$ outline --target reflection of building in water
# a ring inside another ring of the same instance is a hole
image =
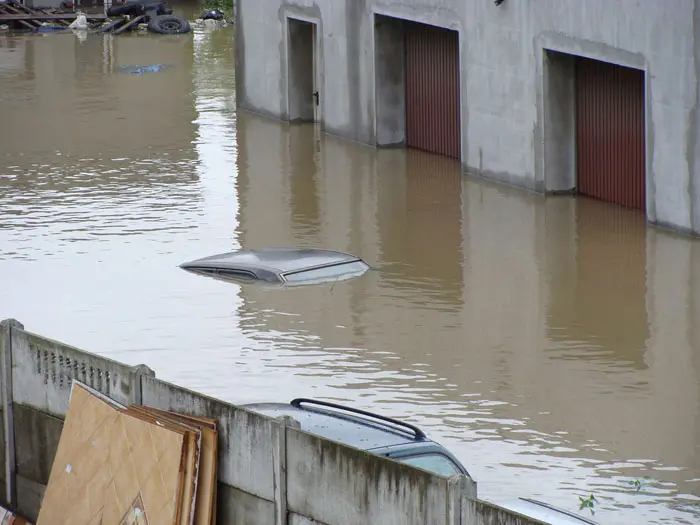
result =
[[[379,270],[350,284],[334,287],[332,294],[324,287],[272,297],[265,295],[265,300],[278,300],[281,310],[302,311],[309,303],[298,303],[299,296],[310,297],[318,305],[331,301],[333,305],[314,329],[333,338],[336,325],[347,325],[354,316],[359,316],[354,324],[358,328],[370,321],[375,309],[381,309],[392,327],[382,334],[372,334],[371,346],[393,351],[395,346],[410,344],[416,333],[410,312],[422,312],[422,334],[429,338],[431,331],[442,329],[433,323],[444,321],[444,314],[429,307],[437,301],[455,314],[461,301],[461,246],[460,227],[461,185],[458,168],[454,162],[445,160],[430,164],[418,153],[410,159],[401,151],[378,151],[349,145],[331,137],[323,137],[317,147],[312,126],[281,126],[277,123],[257,116],[243,113],[237,122],[241,239],[245,247],[294,244],[336,249],[360,255]],[[242,295],[256,296],[256,291],[247,286]],[[372,305],[364,304],[368,297],[377,303]],[[361,346],[371,341],[355,341]]]
[[[379,231],[383,262],[396,265],[401,270],[397,278],[411,283],[416,289],[432,295],[432,300],[440,300],[459,305],[462,294],[462,268],[461,215],[462,183],[458,163],[450,159],[433,156],[416,151],[404,152],[380,152],[376,176],[378,187],[377,227]]]
[[[294,234],[302,237],[316,234],[322,230],[322,214],[319,190],[319,171],[318,166],[320,159],[316,154],[316,147],[317,143],[313,126],[290,126],[288,130],[289,144],[288,186],[289,198],[289,218]]]
[[[700,439],[700,354],[692,339],[697,340],[699,328],[693,320],[692,302],[700,299],[698,275],[693,275],[690,251],[696,247],[692,240],[645,228],[644,219],[630,212],[593,201],[518,199],[511,189],[482,186],[469,192],[464,223],[467,261],[465,309],[470,379],[480,377],[498,390],[500,399],[519,405],[506,411],[510,417],[528,417],[535,430],[551,433],[564,431],[574,447],[592,441],[611,451],[615,458],[654,458],[667,465],[686,467],[692,472],[668,473],[665,478],[680,481],[700,475],[700,456],[697,445]],[[606,461],[610,456],[589,450],[592,456]]]
[[[548,329],[550,338],[560,342],[576,341],[589,346],[588,355],[645,369],[644,352],[649,334],[646,299],[646,226],[643,218],[625,209],[588,199],[582,199],[574,206],[571,221],[552,224],[547,220],[548,233],[559,229],[559,240],[568,235],[575,241],[569,250],[557,250],[560,260],[553,262],[552,289],[557,291],[550,296]]]
[[[377,261],[374,194],[371,157],[367,151],[352,149],[332,138],[324,138],[320,153],[317,149],[312,126],[281,126],[276,122],[252,114],[240,113],[237,120],[239,212],[240,243],[244,247],[292,245],[328,248],[360,255],[373,264]],[[286,333],[309,329],[331,340],[337,325],[362,326],[361,320],[351,321],[355,315],[354,303],[362,298],[357,296],[357,287],[338,285],[330,292],[327,286],[314,287],[278,294],[265,293],[254,287],[243,287],[241,294],[253,310],[257,307],[291,313],[314,312],[304,327],[297,326],[295,317],[267,316],[266,327]],[[353,343],[361,346],[363,341],[357,340]]]
[[[506,402],[490,409],[495,421],[529,419],[526,427],[548,433],[566,431],[572,447],[580,448],[592,441],[611,451],[614,458],[655,458],[667,465],[681,465],[696,473],[663,474],[676,482],[700,474],[700,407],[700,329],[695,321],[700,307],[700,252],[691,240],[645,229],[643,217],[593,201],[562,199],[546,200],[508,187],[461,178],[446,161],[394,150],[372,150],[325,137],[317,147],[311,128],[282,125],[258,116],[238,113],[240,221],[243,246],[293,244],[329,247],[356,253],[377,264],[379,271],[344,284],[270,293],[249,285],[240,289],[257,334],[266,334],[278,345],[293,345],[300,355],[318,345],[337,352],[333,367],[300,357],[299,372],[344,377],[361,365],[379,369],[353,384],[367,395],[413,398],[435,408],[448,401],[469,407],[463,395],[478,392],[486,399]],[[496,432],[515,439],[501,424],[485,419],[474,424],[497,425]],[[588,449],[575,454],[606,460],[611,456]],[[435,376],[436,383],[421,382],[418,367]],[[374,351],[389,353],[394,359],[378,358]]]
[[[192,39],[150,38],[144,35],[93,36],[82,42],[71,33],[22,39],[25,50],[24,70],[3,77],[4,120],[12,125],[13,132],[3,135],[2,150],[24,152],[26,157],[35,155],[34,162],[41,161],[40,155],[50,156],[53,162],[56,151],[68,157],[90,157],[127,158],[142,157],[144,150],[150,149],[154,158],[166,150],[175,162],[194,158],[192,144],[196,116],[192,91]],[[119,66],[165,64],[170,67],[156,73],[133,75],[121,70]]]
[[[685,479],[700,479],[700,244],[679,236],[652,230],[647,233],[646,301],[650,333],[644,360],[648,368],[648,404],[640,403],[636,414],[628,412],[621,405],[619,413],[625,423],[635,416],[646,419],[648,427],[639,431],[649,431],[652,439],[645,443],[648,455],[655,447],[670,451],[674,460],[671,464],[689,467],[688,471],[679,473]],[[691,487],[691,493],[697,494],[697,487]],[[629,390],[633,385],[631,381],[625,385]]]
[[[4,179],[0,179],[3,196],[0,227],[10,232],[32,229],[68,243],[80,238],[140,232],[146,236],[162,228],[162,222],[172,219],[174,213],[196,211],[201,203],[197,166],[198,154],[193,144],[196,134],[192,74],[192,39],[175,39],[130,35],[91,35],[82,41],[70,33],[15,36],[24,48],[23,68],[0,73],[4,131],[0,143]],[[144,65],[166,63],[168,68],[156,73],[129,75],[118,68],[122,65]],[[33,207],[34,219],[24,222],[27,206]]]
[[[11,35],[4,35],[0,34],[0,79],[4,79],[5,75],[10,75],[19,73],[24,69],[26,52],[26,40],[21,38],[17,38]],[[6,95],[3,93],[1,100]]]

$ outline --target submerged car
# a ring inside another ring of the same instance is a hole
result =
[[[441,475],[450,476],[460,474],[471,478],[468,472],[455,456],[441,445],[429,439],[421,429],[411,424],[388,417],[359,409],[323,401],[305,398],[297,398],[288,403],[257,403],[242,405],[247,409],[274,418],[289,416],[299,423],[302,430],[340,443],[394,459]]]
[[[188,271],[221,279],[246,282],[261,281],[269,284],[286,285],[291,286],[344,280],[359,276],[371,269],[370,265],[358,257],[346,253],[328,250],[305,248],[265,248],[252,250],[243,250],[219,254],[181,264],[180,267]]]
[[[337,442],[383,456],[444,476],[463,475],[472,480],[467,470],[453,454],[440,444],[432,440],[418,427],[396,419],[363,410],[334,403],[306,398],[297,398],[288,403],[254,403],[242,405],[246,409],[273,418],[290,417],[296,421],[302,430]],[[495,502],[500,506],[553,525],[598,525],[593,520],[530,498],[520,498],[506,503]]]

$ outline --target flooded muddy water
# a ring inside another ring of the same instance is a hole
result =
[[[418,423],[457,454],[478,482],[481,497],[494,501],[529,495],[578,512],[579,497],[593,493],[599,502],[595,516],[602,524],[697,523],[700,518],[700,241],[647,227],[641,215],[587,199],[547,198],[462,176],[456,162],[412,151],[376,150],[322,135],[311,125],[291,126],[236,110],[232,29],[172,37],[150,35],[90,36],[82,41],[73,35],[0,35],[0,119],[0,318],[15,317],[30,330],[133,364],[148,363],[160,377],[235,402],[286,400],[302,395],[346,402]],[[363,256],[376,270],[352,281],[290,290],[228,284],[183,272],[178,263],[235,248],[270,245],[329,247]],[[121,66],[164,64],[163,70],[139,75]]]

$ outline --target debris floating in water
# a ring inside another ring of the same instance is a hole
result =
[[[170,67],[170,66],[162,64],[155,64],[151,65],[141,66],[131,65],[125,66],[121,66],[121,69],[126,71],[130,74],[140,74],[160,71],[165,68]]]

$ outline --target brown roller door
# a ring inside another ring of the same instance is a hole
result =
[[[424,24],[405,22],[406,86],[406,147],[418,149],[454,158],[460,159],[460,104],[459,41],[457,32]]]
[[[643,71],[619,66],[590,59],[578,58],[576,66],[577,175],[577,185],[578,193],[638,210],[645,210],[646,199],[645,182],[645,131],[644,112],[645,100]]]

